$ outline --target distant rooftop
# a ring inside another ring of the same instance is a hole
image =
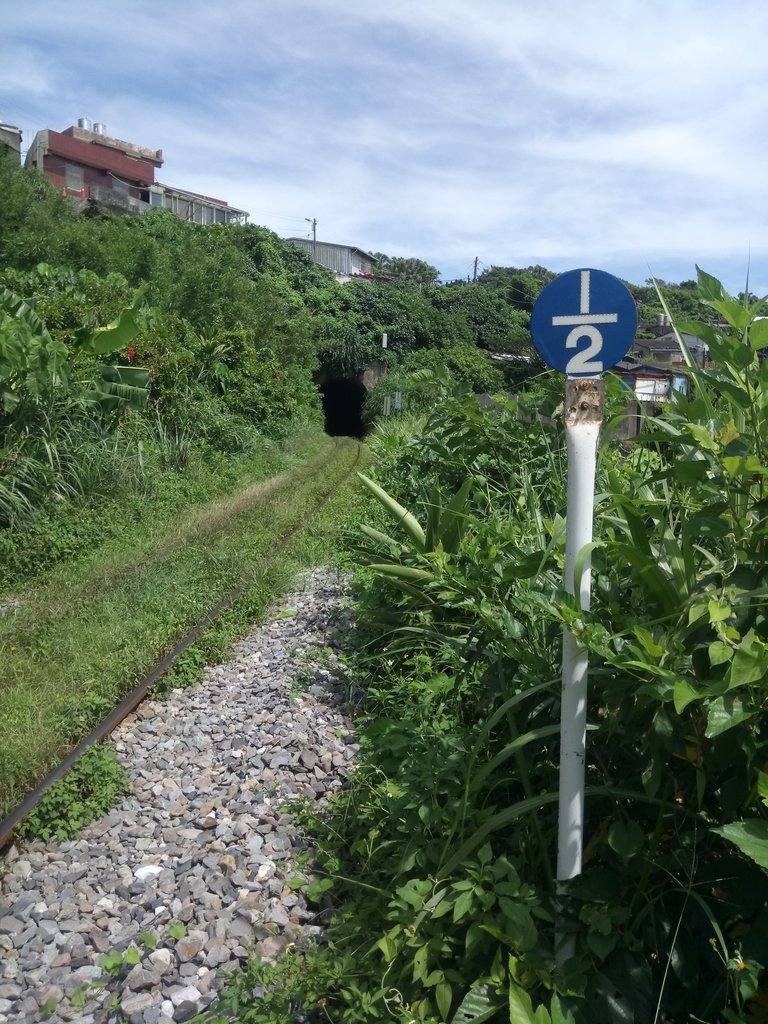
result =
[[[83,123],[92,124],[84,119],[80,119],[78,125],[68,127],[61,133],[83,141],[108,148],[117,150],[126,155],[135,157],[160,167],[163,162],[163,154],[162,149],[154,150],[108,136],[106,132],[106,125],[96,121],[92,128],[84,127]]]

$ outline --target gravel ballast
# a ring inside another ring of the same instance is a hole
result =
[[[5,850],[0,905],[0,1024],[47,1020],[99,1024],[120,1019],[135,1024],[163,1024],[187,1020],[215,1003],[224,973],[244,965],[250,952],[273,962],[289,944],[308,944],[322,932],[314,909],[307,907],[299,880],[307,877],[300,854],[304,848],[289,809],[298,797],[318,801],[342,788],[359,751],[343,708],[348,691],[335,656],[335,632],[344,621],[343,582],[331,569],[315,569],[302,578],[303,589],[287,595],[268,621],[238,645],[230,662],[206,669],[203,681],[191,689],[176,690],[164,701],[146,700],[112,735],[111,741],[126,772],[129,794],[106,816],[86,829],[78,840],[20,843]],[[99,963],[101,955],[137,948],[128,958],[111,976]]]

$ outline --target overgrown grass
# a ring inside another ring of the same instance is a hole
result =
[[[136,547],[145,539],[150,546],[166,529],[169,520],[218,497],[223,498],[245,486],[291,468],[306,460],[324,443],[318,431],[305,429],[294,434],[281,444],[263,437],[258,448],[236,455],[210,451],[203,458],[198,450],[182,472],[160,467],[152,451],[145,452],[145,472],[141,480],[137,479],[133,466],[126,460],[128,480],[113,472],[111,492],[72,493],[69,500],[49,501],[45,509],[20,528],[0,530],[0,595],[12,593],[35,577],[45,581],[63,563],[65,576],[72,572],[72,559],[100,562],[118,557],[123,549]],[[106,454],[111,458],[119,455],[117,441]]]
[[[252,571],[254,578],[236,610],[199,645],[197,660],[219,652],[232,636],[257,617],[289,581],[298,564],[305,564],[327,547],[327,540],[302,539],[273,563],[263,564],[273,548],[311,509],[321,495],[350,468],[357,454],[357,445],[343,441],[336,443],[324,436],[304,449],[315,456],[310,462],[249,493],[240,491],[227,503],[218,502],[158,531],[148,524],[120,544],[111,541],[98,553],[53,571],[44,585],[21,595],[20,605],[0,622],[1,683],[0,688],[0,730],[5,738],[0,754],[0,814],[8,812],[46,771],[163,655],[205,614],[215,600]]]
[[[760,303],[745,307],[700,271],[700,297],[725,323],[686,323],[683,329],[705,340],[716,365],[689,369],[693,399],[677,395],[638,438],[630,455],[605,440],[600,455],[591,610],[580,609],[563,587],[562,512],[565,506],[564,440],[556,416],[528,423],[503,401],[481,414],[473,398],[458,395],[436,410],[417,445],[383,438],[373,491],[390,517],[365,528],[357,544],[372,582],[360,593],[355,674],[363,691],[360,766],[320,821],[309,822],[328,898],[336,905],[326,945],[267,970],[256,964],[231,995],[240,1019],[288,1024],[299,1006],[306,1019],[352,1024],[390,1019],[401,1024],[645,1024],[693,1020],[715,1024],[757,1024],[768,1005],[768,612],[768,466],[768,364],[760,358],[768,340]],[[556,885],[560,665],[564,624],[590,653],[583,868],[578,877]],[[247,986],[267,986],[268,1014]]]

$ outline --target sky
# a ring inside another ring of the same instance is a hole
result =
[[[226,200],[281,236],[309,236],[316,218],[318,240],[427,261],[448,281],[491,267],[541,264],[556,271],[593,266],[640,284],[651,275],[673,282],[694,278],[696,263],[737,291],[768,293],[768,61],[768,3],[764,0],[361,0],[164,0],[36,2],[5,3],[0,34],[0,119],[22,128],[25,149],[39,129],[63,130],[83,116],[106,124],[108,135],[164,152],[161,182]]]

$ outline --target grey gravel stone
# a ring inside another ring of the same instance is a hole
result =
[[[108,1024],[120,1018],[134,1024],[177,1024],[207,1009],[222,983],[216,974],[243,965],[250,951],[274,962],[290,942],[304,946],[322,933],[301,892],[295,894],[286,884],[299,870],[291,860],[302,847],[284,805],[299,796],[318,801],[341,789],[359,750],[343,709],[346,688],[328,631],[346,614],[341,607],[343,584],[331,571],[320,569],[307,574],[302,588],[284,598],[291,616],[276,616],[237,645],[227,663],[208,668],[198,687],[174,691],[164,702],[145,701],[114,733],[111,740],[128,777],[129,791],[121,803],[74,841],[16,844],[4,853],[5,874],[0,883],[0,1008],[0,1024],[38,1021],[40,998],[49,992],[59,1003],[49,1023]],[[104,971],[99,957],[134,946],[141,962]],[[186,924],[186,935],[174,940],[167,929],[172,921]],[[73,992],[85,992],[84,1008],[71,1004]],[[309,692],[298,689],[296,679],[311,679]],[[144,932],[153,938],[157,948],[141,939]]]

